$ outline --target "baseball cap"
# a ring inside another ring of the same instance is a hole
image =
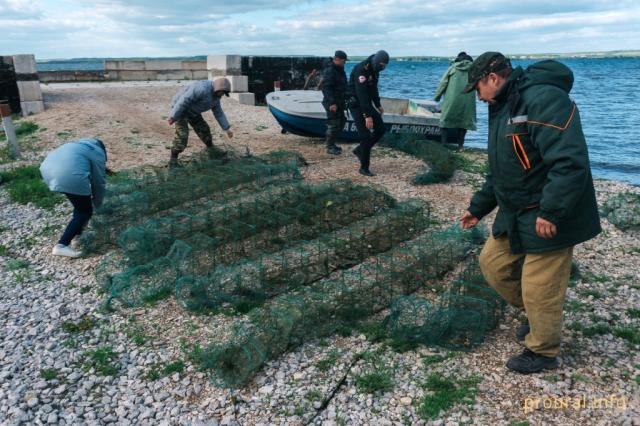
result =
[[[336,50],[334,54],[334,58],[342,59],[347,60],[347,55],[344,51],[340,50]]]
[[[506,68],[510,68],[511,66],[510,60],[500,53],[498,52],[485,52],[476,58],[473,62],[469,70],[468,77],[468,83],[463,90],[464,93],[468,93],[475,89],[478,82],[479,81],[491,73],[500,71]]]

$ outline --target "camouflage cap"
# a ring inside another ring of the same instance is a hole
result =
[[[476,58],[473,62],[469,70],[468,77],[468,83],[463,90],[464,93],[468,93],[474,90],[478,82],[479,81],[491,73],[500,71],[506,68],[510,68],[511,66],[510,60],[500,53],[498,52],[485,52]]]

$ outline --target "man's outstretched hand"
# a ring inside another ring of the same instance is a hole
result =
[[[468,229],[472,228],[478,224],[479,220],[479,219],[471,214],[468,210],[463,213],[463,214],[460,220],[461,225],[462,229]]]
[[[167,121],[170,126],[174,124],[175,122],[175,120],[171,117],[169,117]]]

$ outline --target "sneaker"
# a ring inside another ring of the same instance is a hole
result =
[[[517,327],[516,332],[516,336],[518,341],[520,342],[524,341],[526,336],[530,331],[530,327],[528,323],[524,324],[522,324]]]
[[[376,174],[367,169],[361,168],[359,169],[359,173],[365,176],[371,177],[376,176]]]
[[[76,258],[81,256],[81,252],[75,250],[68,246],[66,246],[62,244],[58,244],[53,247],[52,254],[54,255],[68,257],[72,258]]]
[[[522,354],[510,358],[505,366],[511,370],[523,374],[529,374],[539,372],[545,370],[549,370],[557,368],[559,364],[557,357],[548,357],[537,354],[527,348],[525,348]]]
[[[327,147],[327,153],[333,155],[340,155],[342,151],[337,146],[333,145],[334,146]]]

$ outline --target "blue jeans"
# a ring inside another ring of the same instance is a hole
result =
[[[58,243],[67,246],[69,245],[74,237],[81,234],[84,228],[92,216],[93,209],[91,196],[76,195],[74,194],[65,193],[74,208],[72,219],[71,219]]]

